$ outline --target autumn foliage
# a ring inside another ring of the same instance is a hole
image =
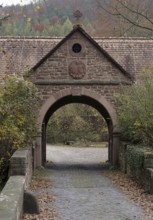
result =
[[[108,139],[108,128],[106,123],[104,119],[100,113],[95,109],[92,107],[88,105],[78,103],[74,103],[72,104],[66,105],[57,110],[51,117],[48,124],[47,129],[47,139],[48,143],[65,143],[68,141],[72,141],[76,143],[78,142],[81,143],[97,142],[101,142],[109,140]]]
[[[135,143],[143,144],[144,145],[153,146],[153,101],[152,97],[153,91],[153,81],[152,74],[149,69],[149,71],[145,71],[145,72],[141,77],[139,81],[133,84],[133,85],[126,89],[121,88],[122,92],[122,93],[118,98],[120,103],[120,107],[118,109],[119,116],[120,122],[120,126],[122,137],[125,140]]]
[[[17,149],[24,147],[31,144],[37,131],[36,119],[37,109],[37,90],[32,83],[25,80],[21,77],[17,76],[8,76],[4,79],[4,83],[0,85],[0,175],[2,179],[3,175],[8,166],[9,160],[13,152]]]

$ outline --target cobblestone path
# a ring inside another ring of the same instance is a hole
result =
[[[93,154],[92,149],[89,149],[88,155],[84,153],[85,163],[83,163],[83,159],[80,159],[81,163],[78,162],[79,155],[75,155],[72,148],[71,149],[65,148],[57,148],[59,149],[50,148],[48,154],[48,158],[53,162],[48,167],[48,174],[50,178],[53,183],[53,187],[51,189],[47,189],[49,192],[54,194],[56,198],[54,206],[58,213],[57,220],[142,220],[150,220],[142,216],[142,211],[140,207],[136,206],[133,202],[129,201],[126,197],[118,188],[114,186],[108,178],[103,175],[103,171],[106,167],[102,166],[101,163],[102,162],[95,158],[93,162]],[[63,155],[69,155],[69,159],[67,160]],[[102,152],[99,150],[98,158]],[[80,152],[80,158],[84,157]],[[79,151],[83,153],[83,149]],[[74,164],[70,162],[75,161]],[[69,149],[72,152],[68,152]],[[55,155],[57,151],[58,155]]]

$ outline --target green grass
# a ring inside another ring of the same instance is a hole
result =
[[[65,146],[68,147],[66,146],[75,147],[88,147],[103,148],[108,147],[108,142],[83,142],[79,141],[77,142],[72,143],[74,144],[68,145],[63,144],[65,143],[60,143],[51,144],[49,145],[59,146],[63,146],[61,147]]]

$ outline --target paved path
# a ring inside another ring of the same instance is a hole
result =
[[[55,207],[58,213],[58,220],[142,220],[148,220],[150,219],[141,218],[142,214],[142,211],[140,207],[136,206],[133,202],[129,201],[123,193],[111,183],[111,181],[103,175],[103,169],[106,169],[100,164],[107,159],[107,150],[105,149],[80,148],[80,149],[66,147],[49,147],[47,151],[47,158],[52,162],[48,169],[48,176],[52,180],[53,184],[52,189],[47,189],[56,196]]]

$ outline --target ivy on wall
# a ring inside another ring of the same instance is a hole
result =
[[[127,158],[127,166],[129,170],[130,168],[130,171],[131,175],[135,174],[137,179],[137,175],[138,177],[140,173],[143,168],[144,156],[144,149],[140,147],[132,146],[127,146],[126,156]]]

